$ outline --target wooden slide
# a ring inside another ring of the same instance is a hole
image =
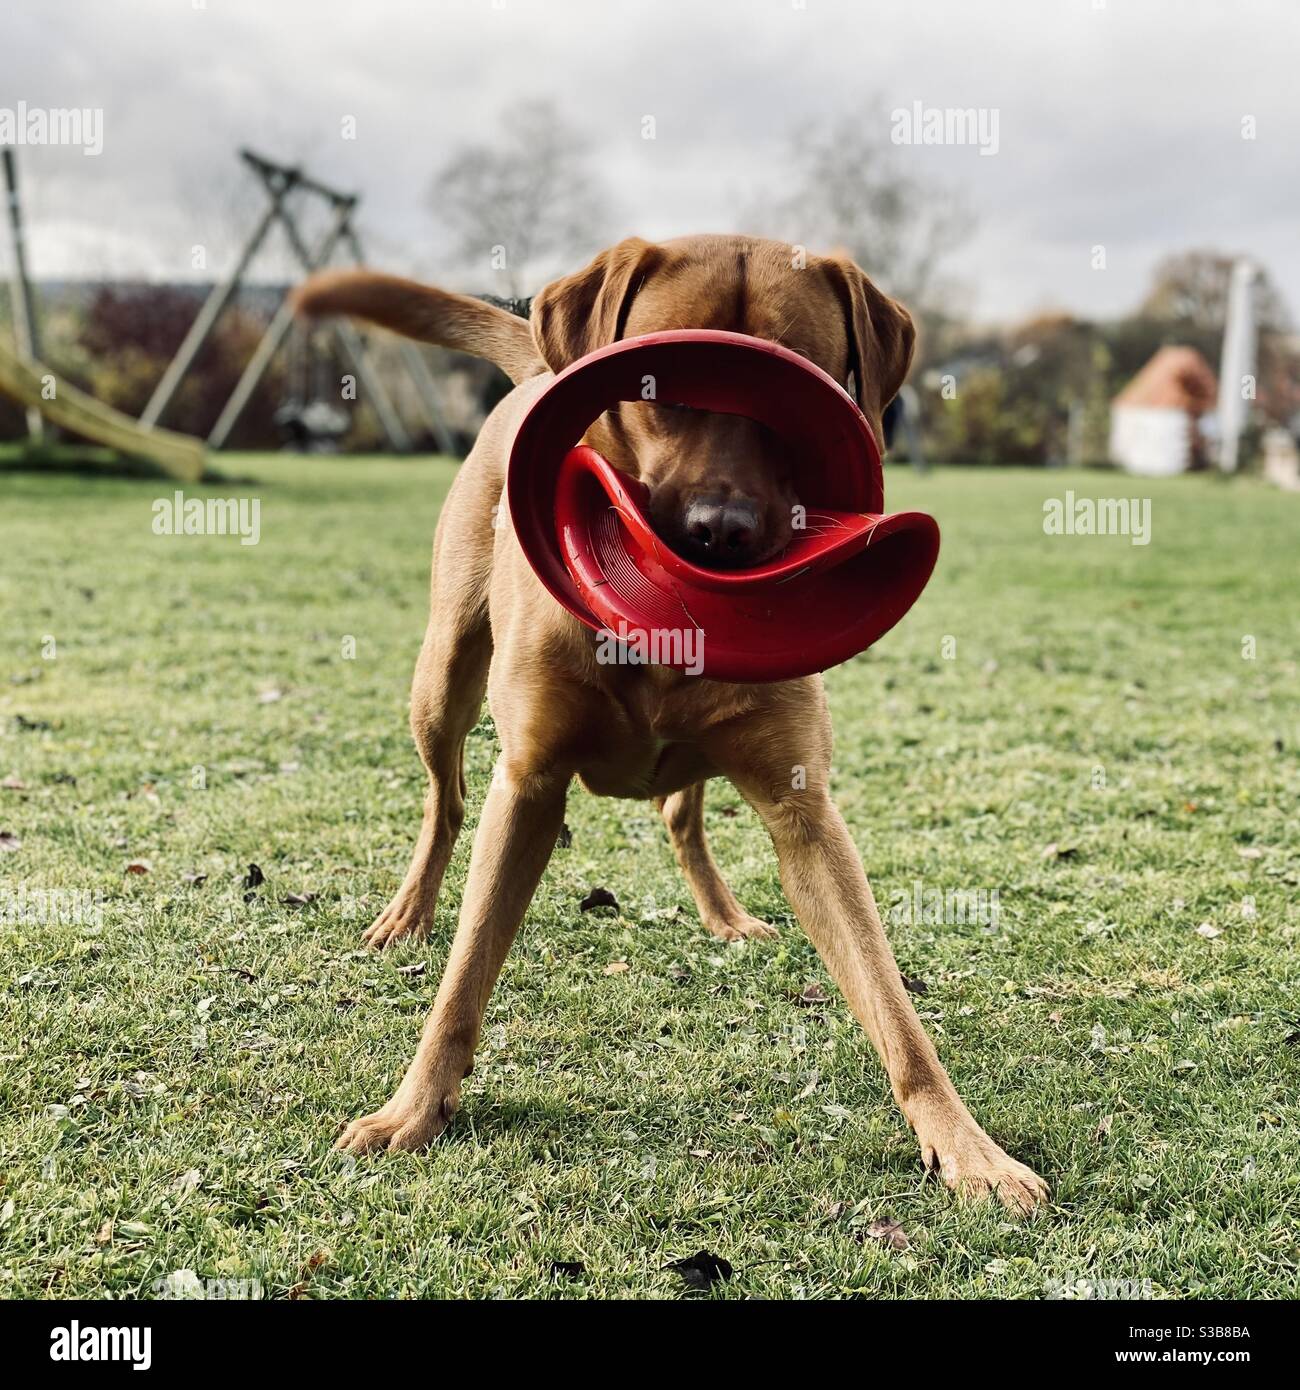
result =
[[[23,361],[0,341],[0,391],[28,407],[34,408],[55,426],[129,456],[151,461],[168,473],[186,481],[197,481],[205,470],[206,452],[202,441],[164,428],[144,428],[133,418],[105,404],[63,380],[38,363]],[[53,397],[46,400],[44,393],[46,377],[54,377]]]

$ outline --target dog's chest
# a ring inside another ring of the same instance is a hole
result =
[[[639,799],[669,795],[710,775],[707,763],[695,744],[652,739],[630,740],[605,748],[585,761],[579,769],[579,777],[587,789],[598,795]]]

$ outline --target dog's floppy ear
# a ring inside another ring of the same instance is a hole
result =
[[[873,422],[897,394],[910,369],[915,343],[915,329],[911,316],[903,306],[881,292],[851,258],[841,252],[824,259],[823,265],[843,304],[849,338],[849,362],[854,381],[854,392],[860,408]]]
[[[641,284],[657,262],[658,248],[641,238],[631,237],[602,252],[584,269],[547,285],[533,300],[531,315],[533,335],[538,349],[551,371],[559,371],[588,352],[621,339],[630,304]]]

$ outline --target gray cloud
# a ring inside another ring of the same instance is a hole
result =
[[[44,276],[94,274],[188,275],[192,245],[204,244],[219,270],[259,205],[233,158],[238,143],[309,163],[323,176],[364,192],[364,223],[375,261],[432,274],[446,266],[446,245],[427,199],[432,172],[459,142],[490,139],[498,111],[518,97],[551,96],[585,134],[614,193],[611,229],[653,236],[736,227],[754,195],[782,176],[792,135],[803,123],[846,112],[875,125],[888,146],[890,109],[912,105],[998,108],[1001,144],[995,158],[968,147],[909,146],[892,151],[903,169],[961,192],[978,223],[946,269],[967,284],[970,307],[983,317],[1005,317],[1048,305],[1107,315],[1133,304],[1160,254],[1198,244],[1254,253],[1273,271],[1293,307],[1300,310],[1300,267],[1294,254],[1300,195],[1291,154],[1300,113],[1294,69],[1300,13],[1288,0],[1261,0],[1247,11],[1197,0],[1007,0],[1002,4],[762,0],[639,0],[538,0],[335,3],[157,0],[131,4],[73,0],[56,6],[10,6],[0,67],[0,105],[103,107],[106,147],[98,159],[61,147],[22,151],[36,272]],[[1090,248],[1107,247],[1107,270],[1090,269]],[[657,140],[640,139],[643,115],[656,116]],[[1258,121],[1257,140],[1240,138],[1245,115]],[[341,120],[356,117],[357,140],[341,139]],[[282,254],[263,263],[268,274],[288,269]]]

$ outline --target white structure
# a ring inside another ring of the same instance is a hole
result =
[[[1148,476],[1170,476],[1187,470],[1199,461],[1202,419],[1213,411],[1218,387],[1212,370],[1198,350],[1188,347],[1162,347],[1112,402],[1110,456],[1130,473]]]
[[[1249,260],[1240,259],[1233,266],[1230,283],[1220,367],[1218,410],[1220,429],[1219,468],[1225,472],[1235,472],[1238,465],[1238,440],[1249,413],[1249,405],[1255,398],[1255,359],[1256,341],[1255,290],[1259,271]]]

